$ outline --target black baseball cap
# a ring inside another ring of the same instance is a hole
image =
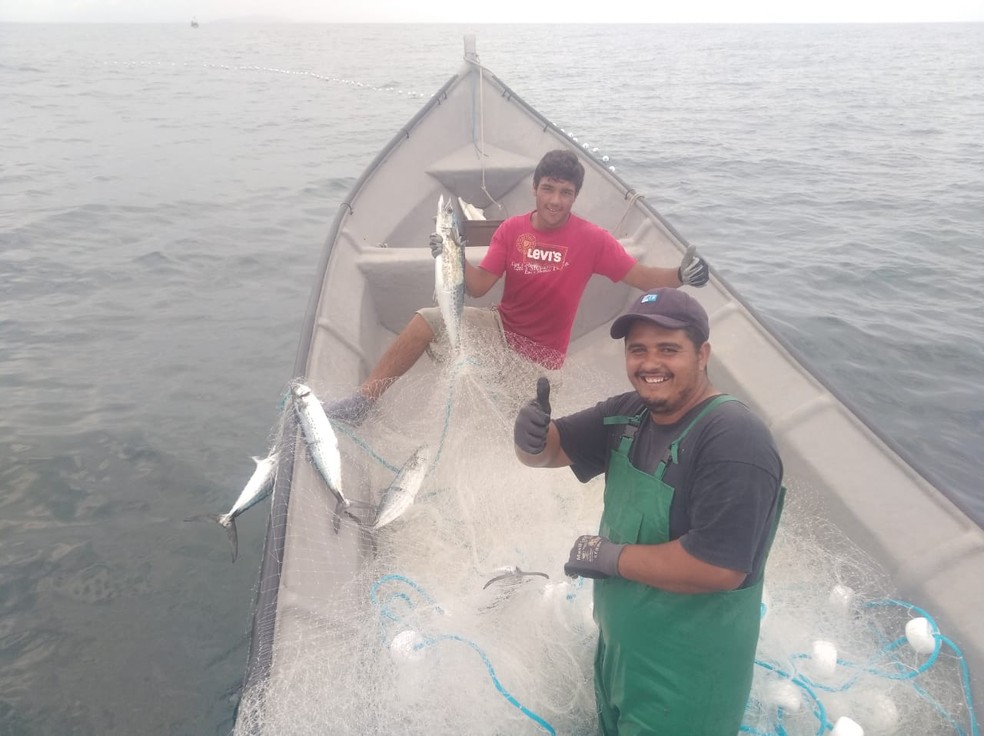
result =
[[[634,321],[642,319],[670,329],[682,329],[688,327],[694,327],[701,333],[704,342],[709,338],[709,327],[707,313],[698,301],[685,292],[676,288],[666,287],[652,290],[641,295],[626,312],[615,319],[610,330],[611,338],[620,339],[625,337]]]

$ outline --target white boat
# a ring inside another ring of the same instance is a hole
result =
[[[596,527],[600,505],[598,484],[579,485],[569,472],[523,469],[512,455],[511,423],[519,404],[531,398],[535,370],[473,344],[469,352],[434,363],[425,358],[391,387],[361,427],[336,426],[343,458],[343,482],[355,516],[367,516],[402,463],[422,443],[436,449],[429,480],[404,516],[376,533],[335,512],[336,504],[307,456],[303,437],[287,411],[281,463],[274,492],[253,618],[250,655],[237,720],[237,733],[470,733],[594,733],[590,676],[593,637],[587,588],[560,574],[572,539]],[[984,701],[984,533],[890,442],[819,378],[715,271],[707,287],[691,291],[711,317],[711,379],[717,387],[739,397],[767,421],[781,449],[789,491],[787,511],[766,576],[766,598],[758,673],[745,731],[749,733],[827,733],[841,716],[849,716],[873,733],[978,733],[971,703]],[[648,265],[675,266],[688,243],[638,192],[482,66],[468,37],[463,66],[392,139],[354,186],[331,226],[302,333],[294,373],[326,401],[351,393],[417,308],[433,304],[434,264],[428,245],[438,197],[454,197],[470,261],[477,264],[498,221],[532,209],[531,175],[543,152],[565,146],[577,151],[587,171],[574,211],[611,231],[631,254]],[[609,324],[637,295],[631,288],[594,277],[581,303],[554,410],[558,416],[627,389],[620,343],[609,338]],[[495,292],[470,304],[493,304]]]

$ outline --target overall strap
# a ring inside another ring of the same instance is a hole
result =
[[[603,418],[603,425],[625,425],[617,450],[627,455],[635,435],[639,428],[648,410],[644,409],[635,416],[612,416]]]
[[[724,394],[715,397],[709,402],[704,407],[684,429],[678,437],[670,444],[661,463],[679,463],[678,455],[679,446],[683,440],[697,423],[715,408],[720,405],[729,401],[737,401],[739,400],[735,397]]]

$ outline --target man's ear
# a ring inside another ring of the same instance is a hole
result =
[[[711,347],[709,342],[705,341],[701,346],[698,351],[699,368],[702,370],[706,370],[708,364],[711,351]]]

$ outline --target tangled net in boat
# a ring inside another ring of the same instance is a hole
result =
[[[259,626],[276,627],[276,646],[270,676],[243,692],[237,724],[238,734],[471,734],[597,734],[592,667],[596,631],[591,614],[591,581],[565,578],[562,567],[575,537],[596,531],[602,508],[602,480],[581,485],[568,470],[527,469],[514,458],[511,424],[519,408],[533,397],[538,370],[515,355],[466,342],[464,353],[436,366],[425,360],[393,385],[359,428],[337,425],[347,495],[364,501],[366,517],[407,458],[421,445],[429,446],[432,463],[415,501],[399,518],[377,531],[347,518],[333,531],[334,500],[319,480],[296,481],[291,491],[285,564],[276,620],[260,612]],[[812,494],[789,477],[786,510],[769,560],[754,683],[741,732],[757,736],[848,735],[858,723],[867,735],[921,733],[977,736],[967,670],[958,648],[937,627],[928,613],[894,598],[887,577],[812,507]],[[573,356],[553,378],[555,416],[577,410],[629,387],[612,385],[611,374],[593,367],[620,360],[618,352],[594,358]],[[324,401],[345,395],[353,388],[307,381]],[[303,451],[303,443],[282,442],[281,453]]]

